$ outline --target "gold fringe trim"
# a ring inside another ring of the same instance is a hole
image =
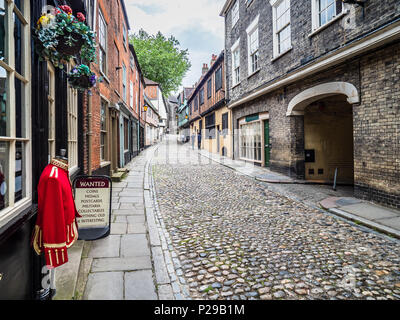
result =
[[[74,221],[72,223],[72,229],[73,235],[72,233],[73,238],[70,244],[67,244],[67,248],[69,248],[75,243],[78,238],[78,233],[75,221],[75,218]]]
[[[41,238],[41,230],[39,226],[37,225],[35,225],[34,236],[33,241],[33,245],[35,252],[39,255],[40,255],[42,251],[41,250],[41,242],[40,244]]]
[[[66,242],[62,243],[44,243],[44,247],[47,248],[62,248],[66,246]]]
[[[49,258],[50,262],[49,260],[51,266],[53,266],[51,255],[51,250],[48,250],[48,254]]]
[[[60,168],[66,171],[68,171],[69,167],[68,163],[65,163],[61,161],[54,158],[53,158],[50,163],[55,166]]]

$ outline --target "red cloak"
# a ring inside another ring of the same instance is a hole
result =
[[[68,165],[54,158],[50,164],[46,166],[40,178],[38,186],[38,215],[32,240],[34,249],[39,256],[44,250],[47,267],[54,268],[68,262],[67,248],[71,247],[77,239],[78,235],[76,217],[80,217],[76,209],[72,193],[71,184],[69,178]]]

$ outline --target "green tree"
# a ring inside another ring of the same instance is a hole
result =
[[[142,29],[138,33],[130,36],[130,43],[133,44],[141,69],[145,77],[160,84],[162,91],[165,96],[169,96],[173,92],[178,90],[185,75],[191,66],[188,56],[188,49],[184,50],[180,49],[180,43],[175,37],[171,36],[167,39],[160,31],[155,35],[151,35]]]

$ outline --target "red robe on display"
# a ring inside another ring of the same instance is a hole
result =
[[[74,244],[78,237],[76,217],[80,217],[76,209],[73,197],[68,171],[68,164],[53,158],[50,164],[46,166],[40,178],[38,186],[38,214],[32,241],[34,249],[39,256],[44,251],[47,267],[54,268],[68,262],[67,248],[71,247]]]

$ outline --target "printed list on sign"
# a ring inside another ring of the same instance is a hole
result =
[[[92,181],[89,183],[83,181],[79,181],[76,185],[75,197],[75,201],[78,213],[82,216],[78,220],[79,228],[87,228],[106,227],[109,223],[110,191],[108,181],[106,183],[96,183]]]

